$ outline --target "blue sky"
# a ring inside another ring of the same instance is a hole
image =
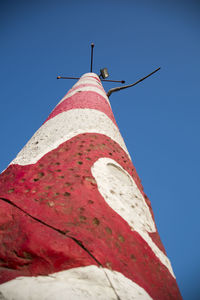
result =
[[[200,143],[199,138],[200,94],[199,90],[200,54],[200,4],[196,1],[142,1],[127,0],[77,1],[8,1],[1,1],[0,16],[0,30],[1,42],[0,53],[1,111],[0,124],[1,128],[0,135],[1,142],[0,153],[0,172],[4,169],[41,125],[53,108],[75,82],[68,80],[56,80],[56,75],[77,76],[90,71],[90,44],[94,41],[94,71],[98,74],[101,67],[108,67],[111,79],[124,79],[128,83],[134,82],[160,66],[161,70],[150,78],[132,88],[111,95],[110,100],[119,127],[143,184],[145,190],[151,201],[160,235],[172,263],[183,298],[193,300],[199,299],[200,295],[199,283],[200,269],[199,249],[200,245],[199,213],[200,209],[199,186],[199,157]],[[117,84],[104,83],[104,88],[108,90]]]

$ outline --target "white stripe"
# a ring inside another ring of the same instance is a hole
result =
[[[92,80],[94,76],[97,80],[99,80],[99,76],[95,73],[84,73],[81,77],[80,79],[85,78],[92,78]]]
[[[103,197],[110,207],[118,213],[134,230],[138,230],[138,229],[150,232],[155,232],[156,230],[155,225],[148,207],[145,200],[137,186],[132,178],[126,170],[114,160],[109,158],[99,158],[94,164],[91,169],[91,171],[97,182],[98,188]]]
[[[83,75],[72,88],[61,100],[58,104],[58,105],[68,98],[71,97],[77,93],[84,91],[92,91],[97,93],[100,95],[110,104],[109,100],[105,92],[101,83],[101,81],[95,79],[95,78],[99,79],[98,75],[97,75],[94,73],[87,73]],[[81,87],[82,84],[86,84],[89,85],[85,87]],[[76,90],[72,90],[75,88],[76,88]]]
[[[96,180],[98,187],[99,191],[108,205],[128,223],[132,229],[138,232],[147,243],[150,247],[154,253],[159,259],[168,269],[174,278],[175,277],[169,260],[166,255],[162,252],[152,240],[147,232],[156,232],[155,225],[152,216],[144,198],[137,186],[132,178],[127,171],[113,159],[105,158],[100,158],[92,165],[91,171]]]
[[[107,115],[97,110],[91,109],[73,109],[68,111],[63,112],[50,119],[40,127],[38,131],[34,135],[11,163],[12,164],[16,164],[23,165],[32,164],[36,163],[39,159],[49,152],[56,148],[61,144],[66,141],[74,137],[79,134],[86,133],[96,133],[103,134],[109,137],[120,145],[129,156],[128,151],[126,147],[123,139],[117,127]]]
[[[146,232],[142,230],[136,230],[142,237],[150,247],[156,256],[158,257],[162,264],[166,266],[166,267],[174,278],[176,278],[171,265],[170,261],[167,256],[163,253],[153,241],[147,232]]]
[[[98,76],[94,73],[87,73],[81,76],[81,77],[72,88],[72,90],[75,86],[76,87],[81,84],[93,84],[97,86],[97,87],[101,87],[103,90],[103,87],[101,81],[100,81]]]
[[[90,85],[90,84],[94,85],[98,88],[102,90],[103,88],[102,84],[100,83],[102,82],[95,81],[97,80],[90,78],[92,79],[88,78],[89,79],[85,78],[82,78],[84,79],[80,79],[77,83],[73,85],[72,89],[80,85],[86,84]]]
[[[127,300],[131,300],[135,299],[140,300],[153,300],[145,290],[137,284],[129,279],[119,272],[91,265],[91,266],[75,268],[52,274],[48,276],[28,277],[19,277],[1,285],[0,286],[0,291],[6,300],[67,300],[110,300],[117,300],[117,295],[120,299]]]
[[[69,91],[66,96],[64,96],[58,104],[58,105],[68,98],[71,97],[77,93],[88,91],[90,92],[94,92],[98,94],[104,98],[109,104],[110,106],[110,103],[108,97],[107,98],[106,93],[97,87],[91,86],[87,85],[89,86],[77,88],[76,90],[72,90],[71,92]]]

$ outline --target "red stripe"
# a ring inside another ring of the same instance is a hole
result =
[[[98,259],[104,267],[111,268],[120,272],[141,286],[156,300],[175,299],[181,299],[176,282],[168,270],[159,260],[148,245],[137,232],[131,231],[129,226],[105,201],[99,192],[94,178],[91,173],[91,167],[98,158],[108,157],[117,161],[134,179],[142,193],[142,186],[135,170],[127,155],[116,142],[103,135],[97,134],[81,134],[64,143],[54,150],[48,153],[35,164],[26,166],[12,165],[0,176],[1,183],[0,196],[11,201],[33,216],[65,232],[80,241],[88,251]],[[23,240],[25,244],[30,235],[29,253],[36,252],[39,259],[43,250],[45,253],[48,272],[54,272],[59,270],[54,264],[54,258],[52,258],[52,246],[56,246],[55,257],[59,255],[60,250],[64,251],[64,256],[68,257],[69,265],[60,266],[60,270],[70,268],[71,257],[75,257],[74,268],[82,265],[93,264],[90,258],[84,257],[84,262],[78,260],[80,253],[74,252],[73,246],[69,249],[63,250],[63,244],[54,245],[54,235],[49,233],[48,238],[50,242],[45,243],[38,249],[36,245],[36,240],[31,241],[33,234],[31,230],[40,236],[41,224],[39,223],[32,227],[26,224],[19,238]],[[14,269],[22,268],[18,265],[23,265],[24,274],[25,276],[33,263],[31,258],[27,266],[27,260],[16,260],[16,253],[12,252],[9,258],[9,268]],[[19,244],[14,235],[10,234],[9,249],[16,249],[20,254],[24,244]],[[5,243],[8,230],[1,226],[6,233],[0,247],[0,259],[5,258]],[[25,224],[20,214],[19,218],[12,222],[8,232],[14,232],[14,228],[19,227],[18,224]],[[41,266],[36,259],[35,266],[31,270],[33,275],[39,275]],[[9,218],[12,212],[7,211]],[[7,219],[3,216],[2,223]],[[156,231],[155,236],[159,238]]]
[[[81,84],[82,80],[87,80],[87,78],[96,79],[96,78],[87,77],[86,79],[85,77],[81,79],[77,82],[77,84],[72,87],[66,94],[64,97],[64,98],[69,94],[74,91],[83,87],[92,87],[99,88],[99,90],[104,92],[105,94],[105,96],[107,96],[103,87],[101,83],[101,81],[100,83],[97,79],[97,85],[95,82],[93,83],[90,82],[90,83]]]
[[[103,96],[102,96],[95,92],[87,91],[83,91],[81,92],[76,94],[64,100],[59,104],[56,107],[49,116],[46,121],[54,117],[60,113],[73,109],[79,109],[77,108],[85,109],[85,108],[98,110],[104,113],[117,125],[112,111],[110,106]]]
[[[96,263],[87,252],[82,249],[75,241],[62,235],[56,231],[34,220],[18,209],[3,201],[0,201],[0,222],[1,226],[0,245],[0,255],[1,259],[0,270],[0,284],[20,276],[46,275],[55,272],[80,266],[87,266]]]
[[[94,83],[95,84],[89,83],[81,84],[81,81],[79,81],[79,84],[73,87],[69,90],[65,96],[65,97],[72,92],[78,90],[82,88],[89,87],[87,88],[93,87],[99,89],[100,91],[105,93],[105,97],[106,95],[105,91],[102,86],[103,85],[98,85]]]

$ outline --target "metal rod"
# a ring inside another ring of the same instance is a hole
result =
[[[94,43],[91,43],[91,63],[90,72],[92,72],[93,64],[93,55]]]
[[[134,86],[144,80],[149,77],[155,73],[159,70],[160,70],[160,67],[158,68],[146,76],[140,79],[134,83],[129,85],[124,86],[115,88],[109,90],[107,94],[108,97],[114,92],[118,91],[122,89],[128,88]]]
[[[101,79],[101,81],[114,82],[125,83],[125,81],[123,80],[117,81],[119,80],[111,80]]]
[[[69,77],[57,76],[57,79],[80,79],[80,77]]]
[[[146,76],[142,78],[134,83],[127,86],[128,87],[134,86],[135,85],[149,77],[161,69],[160,67],[158,68]],[[122,88],[124,88],[123,86]]]
[[[79,77],[69,77],[61,76],[57,76],[57,79],[76,79],[77,80],[81,78]],[[115,82],[125,83],[125,81],[124,80],[120,81],[112,80],[106,80],[102,79],[102,81]]]

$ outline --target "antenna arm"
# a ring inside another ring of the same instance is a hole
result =
[[[160,67],[158,68],[146,76],[142,78],[135,82],[135,83],[124,86],[113,88],[108,91],[107,95],[108,97],[114,92],[116,92],[120,90],[128,88],[134,86],[140,82],[144,80],[152,75],[159,70],[160,70]]]
[[[107,93],[107,97],[111,97],[109,96],[114,92],[116,92],[122,89],[128,88],[130,86],[128,85],[126,86],[118,87],[110,89]]]

